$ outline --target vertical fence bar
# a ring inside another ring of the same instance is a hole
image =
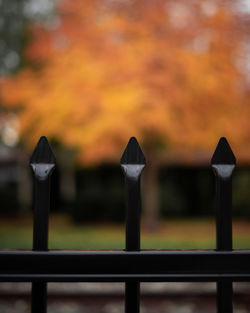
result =
[[[216,203],[217,207],[216,226],[216,234],[217,250],[222,251],[232,251],[232,174],[236,164],[236,159],[225,137],[222,137],[219,141],[211,160],[212,167],[216,177]],[[217,281],[217,313],[232,313],[233,311],[232,295],[233,295],[232,281],[227,281],[225,282]]]
[[[141,173],[145,165],[145,158],[143,153],[135,137],[132,137],[129,141],[121,159],[121,166],[124,172],[125,176],[126,200],[126,251],[140,251],[140,220],[141,206],[140,183],[140,179]],[[139,313],[140,309],[140,282],[125,282],[125,313]]]
[[[48,250],[48,225],[50,201],[50,176],[55,167],[55,158],[46,137],[41,137],[35,149],[34,150],[30,160],[30,165],[32,169],[34,180],[34,189],[33,204],[34,214],[33,237],[33,250],[40,251],[44,251]],[[32,313],[46,313],[47,309],[47,282],[34,282],[32,285],[32,300],[31,309]]]

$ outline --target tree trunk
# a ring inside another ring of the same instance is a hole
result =
[[[32,198],[32,180],[31,171],[29,165],[29,159],[28,154],[25,153],[27,152],[19,151],[18,170],[18,201],[20,205],[20,207],[21,213],[28,212],[29,212],[31,208]]]
[[[146,229],[151,231],[155,231],[159,226],[160,223],[159,218],[160,214],[159,213],[159,198],[158,181],[158,177],[159,165],[155,163],[151,163],[145,168],[145,172],[143,176],[143,224]]]
[[[75,154],[74,150],[63,146],[62,146],[58,148],[57,152],[57,157],[60,169],[60,184],[59,182],[60,190],[60,195],[63,201],[69,204],[71,204],[75,199],[76,194],[75,175]]]

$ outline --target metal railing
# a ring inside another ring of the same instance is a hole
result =
[[[50,176],[55,167],[55,158],[46,137],[41,137],[32,155],[30,162],[34,177],[34,215],[33,250],[7,250],[0,251],[0,282],[32,282],[32,302],[31,309],[32,313],[45,313],[47,305],[47,282],[125,282],[125,313],[138,313],[140,308],[140,282],[196,282],[200,281],[217,282],[217,313],[229,313],[233,311],[232,300],[233,292],[232,281],[250,281],[250,251],[242,250],[232,250],[232,175],[236,162],[234,155],[226,139],[221,137],[212,158],[211,163],[216,177],[217,219],[217,250],[140,250],[140,214],[141,208],[140,179],[141,173],[145,165],[145,158],[137,141],[134,137],[131,138],[121,158],[121,166],[125,175],[126,197],[126,250],[100,250],[96,251],[54,250],[48,250],[48,229],[50,194]]]

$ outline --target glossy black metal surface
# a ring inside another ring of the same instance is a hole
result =
[[[145,166],[145,158],[141,149],[135,137],[132,137],[129,141],[121,159],[121,166],[123,170],[125,177],[126,201],[126,251],[136,251],[140,250],[140,221],[141,205],[140,182],[140,177],[143,170]]]
[[[30,162],[34,178],[34,205],[33,203],[34,213],[33,238],[33,250],[42,251],[48,250],[48,224],[49,218],[50,196],[50,176],[55,167],[55,158],[46,137],[41,137],[31,157]],[[39,283],[34,282],[32,285],[32,313],[46,313],[46,303],[47,287],[45,282]]]
[[[211,161],[212,167],[214,171],[216,178],[216,191],[217,213],[217,232],[216,230],[217,238],[217,250],[232,250],[232,174],[235,167],[236,161],[232,151],[226,139],[222,137],[219,141]]]
[[[121,166],[124,172],[125,176],[126,200],[126,251],[140,251],[140,221],[141,205],[140,182],[140,178],[142,171],[145,166],[145,158],[143,153],[135,137],[131,137],[129,141],[122,156],[121,161]],[[140,309],[140,282],[126,282],[125,287],[125,313],[138,313]]]
[[[133,136],[130,140],[121,159],[121,166],[125,174],[126,196],[126,249],[122,251],[94,251],[52,250],[48,251],[48,223],[50,198],[50,176],[55,166],[55,158],[45,137],[41,137],[31,158],[31,165],[34,176],[34,226],[33,251],[0,251],[0,282],[32,282],[32,313],[46,313],[46,282],[126,282],[125,304],[126,313],[138,313],[140,305],[140,282],[203,281],[217,282],[217,307],[218,313],[232,313],[232,281],[250,281],[250,251],[232,251],[232,175],[236,161],[230,146],[225,138],[220,139],[211,161],[216,178],[217,220],[217,251],[211,250],[171,251],[157,250],[140,251],[140,213],[141,209],[140,176],[145,164],[145,158],[137,141]]]
[[[195,250],[187,251],[172,251],[156,250],[132,252],[124,251],[93,251],[52,250],[48,251],[0,251],[0,281],[40,281],[124,281],[212,281],[230,279],[237,281],[250,281],[250,251],[199,251]]]
[[[216,226],[217,250],[222,251],[232,251],[232,174],[235,167],[236,161],[235,157],[225,137],[222,137],[219,141],[213,156],[211,162],[216,178],[216,195],[217,213]],[[232,301],[233,291],[232,281],[217,281],[217,312],[222,313],[226,312],[229,313],[233,313],[233,305]]]

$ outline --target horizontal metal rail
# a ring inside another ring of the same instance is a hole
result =
[[[30,281],[35,282],[43,281],[52,282],[98,282],[124,282],[133,281],[156,282],[179,281],[250,281],[250,251],[240,250],[229,251],[199,250],[186,251],[146,250],[136,252],[120,251],[79,251],[65,250],[35,251],[18,251],[0,251],[0,281],[26,282]]]

